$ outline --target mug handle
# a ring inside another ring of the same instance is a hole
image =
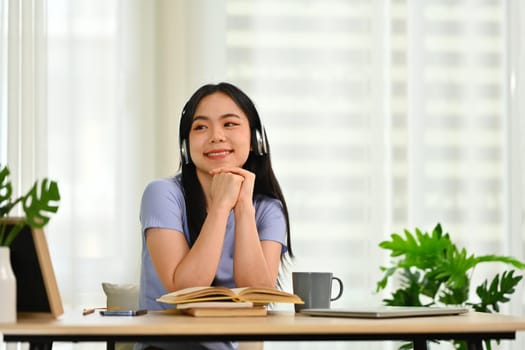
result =
[[[339,286],[339,291],[336,297],[330,299],[330,301],[334,301],[338,299],[342,296],[343,290],[343,284],[341,280],[337,277],[333,276],[332,279],[332,283],[335,279],[338,282]]]

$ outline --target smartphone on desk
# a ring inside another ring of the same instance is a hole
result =
[[[101,310],[100,313],[103,316],[136,316],[143,315],[147,313],[147,309],[142,309],[138,310]]]

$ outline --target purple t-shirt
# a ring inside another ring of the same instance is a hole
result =
[[[142,229],[142,259],[140,289],[140,307],[151,310],[158,309],[166,309],[173,306],[156,302],[155,299],[167,292],[157,275],[145,242],[146,229],[151,228],[163,228],[175,230],[183,233],[189,244],[189,230],[186,215],[186,210],[180,175],[171,178],[155,180],[148,184],[143,194],[140,212],[140,218]],[[286,223],[281,201],[262,195],[256,195],[254,201],[256,224],[260,240],[272,240],[282,244],[282,253],[286,253]],[[215,285],[230,287],[235,287],[233,279],[234,231],[235,223],[233,210],[228,218],[223,249],[215,279]]]

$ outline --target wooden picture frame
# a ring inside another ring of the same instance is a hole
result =
[[[56,318],[64,313],[63,306],[52,264],[44,231],[41,229],[33,229],[26,224],[10,246],[10,256],[12,268],[17,282],[17,314],[19,317],[32,316],[39,316]],[[15,225],[23,219],[20,218],[9,218],[1,221],[7,222],[8,228]]]

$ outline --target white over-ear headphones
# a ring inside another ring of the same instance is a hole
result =
[[[268,148],[266,134],[266,133],[263,127],[262,129],[262,133],[260,129],[255,129],[255,144],[256,148],[255,151],[258,156],[262,156],[267,154],[268,152]]]
[[[187,146],[187,142],[186,139],[183,139],[181,143],[180,153],[181,155],[181,160],[182,160],[184,164],[189,164],[189,154]]]

